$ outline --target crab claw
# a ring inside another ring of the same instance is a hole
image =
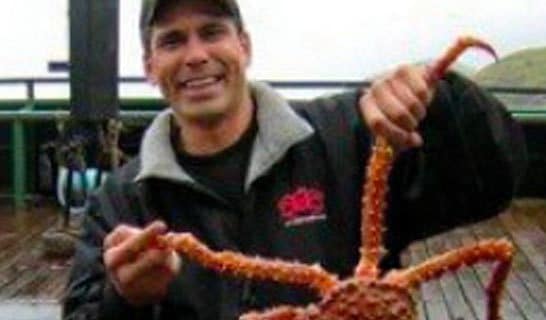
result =
[[[475,47],[481,49],[485,51],[495,58],[495,61],[498,61],[498,57],[493,47],[487,43],[477,38],[470,36],[463,36],[458,39],[456,43],[452,46],[434,63],[430,66],[428,70],[429,74],[429,81],[432,83],[436,82],[439,79],[444,76],[449,66],[467,49],[471,47]]]

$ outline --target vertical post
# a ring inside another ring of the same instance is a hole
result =
[[[70,0],[70,68],[71,114],[77,122],[90,122],[101,121],[111,118],[118,118],[118,68],[119,0],[98,1],[80,0]]]
[[[12,174],[13,198],[15,210],[21,210],[25,208],[25,201],[27,190],[27,168],[26,139],[24,119],[17,117],[12,123],[12,158],[13,168]],[[20,110],[32,110],[35,98],[34,85],[34,80],[25,80],[27,105]]]
[[[34,81],[29,79],[25,81],[26,87],[27,103],[33,103],[35,99],[35,94]]]
[[[27,164],[28,158],[26,142],[25,120],[23,116],[14,118],[12,125],[12,145],[13,177],[12,179],[14,206],[17,211],[25,208],[25,201],[27,194]],[[22,112],[34,110],[34,106],[33,102],[34,98],[32,95],[31,100],[27,101],[27,105],[20,109]]]
[[[14,205],[16,210],[24,209],[25,205],[26,183],[27,174],[26,173],[25,139],[24,124],[22,119],[18,118],[12,122],[12,137],[13,141],[12,144],[13,148],[12,152],[13,162],[13,184]]]

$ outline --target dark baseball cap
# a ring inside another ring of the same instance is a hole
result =
[[[150,37],[150,33],[151,27],[155,20],[158,8],[162,5],[171,2],[183,2],[184,0],[142,0],[142,5],[140,21],[140,26],[141,40],[144,48],[147,48]],[[218,14],[222,16],[230,17],[234,22],[236,26],[239,30],[243,30],[243,23],[239,7],[236,0],[185,0],[186,1],[202,2],[214,6],[218,9]]]

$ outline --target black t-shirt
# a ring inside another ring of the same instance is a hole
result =
[[[224,198],[234,206],[239,207],[244,195],[244,187],[248,164],[255,135],[257,131],[257,124],[254,116],[251,124],[235,144],[213,155],[201,156],[193,156],[181,150],[179,141],[180,137],[179,133],[179,129],[174,120],[172,121],[171,142],[176,153],[178,162],[195,180]]]

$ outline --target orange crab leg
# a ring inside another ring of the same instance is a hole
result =
[[[289,306],[280,306],[261,312],[253,312],[247,313],[241,316],[238,320],[292,320],[309,319],[306,316],[306,311],[305,309]]]
[[[372,152],[366,172],[366,182],[364,186],[364,191],[362,199],[362,206],[361,243],[363,244],[360,250],[361,258],[359,263],[356,268],[355,275],[362,277],[377,278],[379,275],[378,265],[383,251],[382,245],[383,241],[383,213],[386,207],[386,195],[388,191],[388,179],[394,157],[394,152],[392,148],[383,137],[378,137],[372,149]]]
[[[428,70],[430,82],[434,83],[436,81],[443,77],[450,65],[467,49],[471,47],[475,47],[484,50],[494,57],[498,61],[498,57],[492,46],[485,42],[481,40],[471,36],[463,36],[458,39],[440,58],[430,66]]]
[[[386,206],[386,197],[388,189],[388,178],[394,159],[394,152],[392,148],[383,137],[377,137],[367,169],[366,180],[363,190],[362,207],[362,215],[361,238],[362,247],[360,249],[361,258],[355,270],[355,274],[362,277],[371,277],[376,278],[379,274],[379,270],[378,266],[383,250],[382,246],[383,242],[382,236],[383,232],[383,217]],[[469,47],[477,47],[485,50],[491,54],[497,59],[497,56],[493,48],[488,44],[478,39],[469,36],[465,36],[458,39],[456,43],[452,46],[434,63],[428,69],[428,73],[429,83],[432,85],[444,75],[450,65]]]
[[[478,243],[457,249],[452,250],[425,262],[421,264],[402,271],[392,271],[385,277],[385,281],[406,287],[415,287],[422,283],[432,279],[436,279],[447,272],[454,272],[462,267],[472,265],[482,261],[498,261],[497,265],[487,288],[488,304],[488,308],[487,320],[499,320],[500,300],[504,285],[509,273],[514,252],[513,245],[508,241],[503,239],[501,240],[485,240]]]
[[[268,260],[258,257],[247,257],[242,254],[228,251],[214,252],[190,233],[179,233],[166,236],[163,241],[169,244],[173,249],[198,263],[204,267],[220,273],[250,279],[275,281],[275,282],[302,286],[307,287],[317,292],[322,296],[331,290],[338,282],[337,277],[327,272],[318,265],[311,266],[299,263],[292,263],[276,260]]]

